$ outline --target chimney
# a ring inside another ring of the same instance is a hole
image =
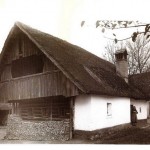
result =
[[[115,52],[116,66],[116,71],[117,75],[118,75],[123,78],[126,82],[127,84],[128,82],[128,66],[127,57],[128,53],[127,55],[127,50],[125,49],[120,49],[122,50],[118,50]]]

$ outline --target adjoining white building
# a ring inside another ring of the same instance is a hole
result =
[[[138,75],[133,75],[129,77],[130,80],[128,80],[128,71],[127,55],[127,51],[125,50],[120,50],[116,52],[116,74],[118,79],[121,77],[130,86],[129,95],[124,97],[115,95],[114,96],[110,96],[110,94],[103,95],[99,94],[95,95],[93,94],[81,96],[77,96],[75,103],[74,128],[77,130],[82,130],[91,131],[104,128],[111,127],[118,125],[129,123],[131,122],[131,105],[135,106],[138,112],[137,117],[138,120],[142,120],[146,119],[149,115],[149,104],[147,100],[149,96],[149,95],[143,93],[141,89],[137,85],[133,85],[129,83],[133,83],[133,80],[136,80],[135,76],[140,76]],[[144,77],[145,75],[150,73],[145,73],[145,74],[140,75]],[[114,83],[118,84],[119,81],[115,81],[114,79]],[[143,87],[148,85],[143,83]],[[137,83],[141,84],[140,79]],[[104,84],[108,81],[104,80]],[[119,87],[119,90],[121,90],[121,87]],[[111,77],[111,72],[110,74],[110,79]],[[95,75],[93,77],[96,79]],[[144,99],[144,95],[145,97],[147,99]],[[124,90],[121,91],[124,92]],[[113,75],[112,78],[113,80]]]

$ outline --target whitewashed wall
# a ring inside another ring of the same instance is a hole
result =
[[[138,112],[137,117],[137,119],[141,120],[142,119],[147,119],[148,113],[148,102],[144,100],[137,100],[131,99],[131,104],[135,106]],[[140,111],[141,108],[141,113]]]
[[[91,95],[87,96],[78,96],[75,101],[74,123],[74,125],[75,130],[81,130],[90,131],[98,129],[100,129],[113,126],[131,122],[130,121],[130,99],[128,98],[119,98],[102,96]],[[111,103],[112,105],[112,116],[107,116],[107,103]]]
[[[82,130],[89,131],[91,128],[91,97],[90,95],[86,96],[88,95],[79,95],[81,96],[77,96],[75,100],[74,111],[74,129],[77,130]]]
[[[93,95],[91,96],[92,104],[92,110],[91,108],[92,116],[91,114],[92,122],[92,130],[99,129],[107,127],[109,127],[126,123],[129,123],[130,121],[130,99],[128,98],[119,98],[115,97],[97,96]],[[112,105],[112,114],[111,116],[107,116],[107,103],[111,103]]]

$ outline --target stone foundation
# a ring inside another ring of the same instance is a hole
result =
[[[6,139],[10,139],[27,140],[69,140],[69,119],[68,119],[61,121],[32,121],[22,120],[19,116],[13,115],[9,115],[8,118],[7,130]]]

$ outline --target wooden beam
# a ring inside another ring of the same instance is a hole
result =
[[[73,130],[74,121],[73,123],[74,119],[73,116],[74,118],[74,98],[73,96],[70,100],[70,139],[74,138],[73,137],[73,132],[74,128]]]

